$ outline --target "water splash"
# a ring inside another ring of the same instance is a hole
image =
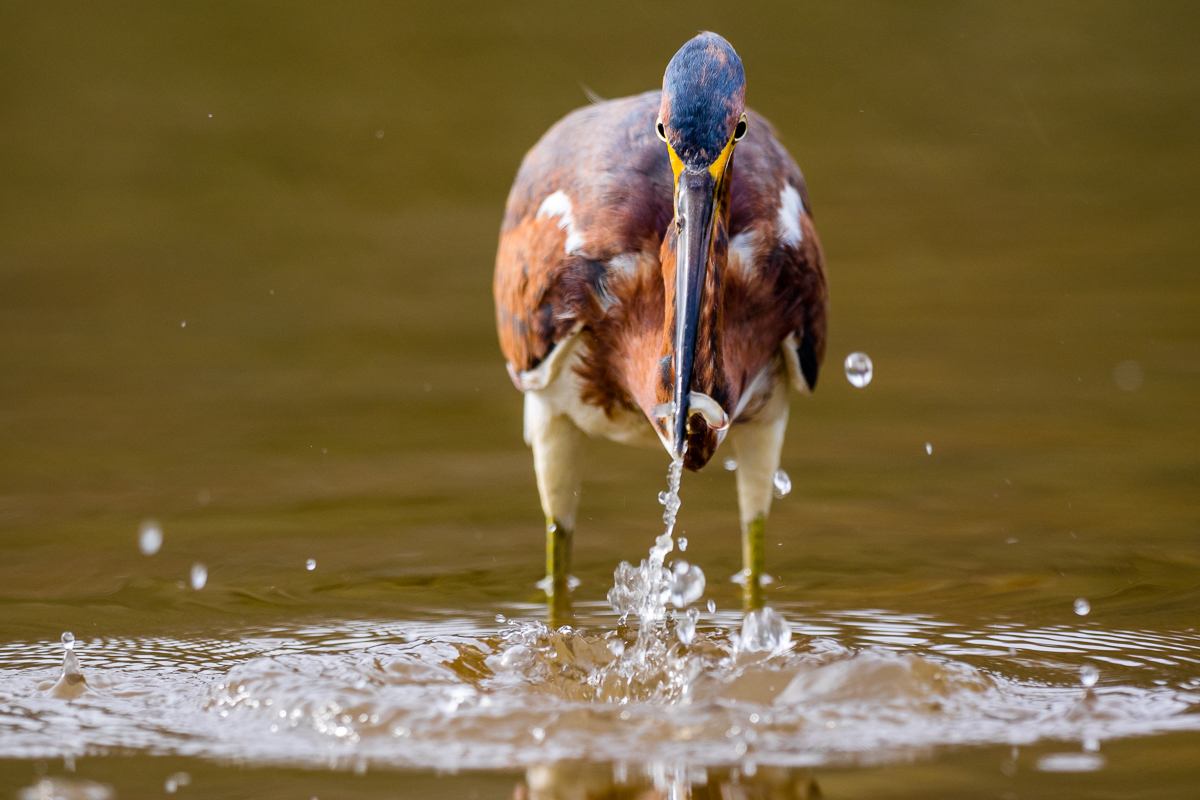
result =
[[[636,568],[628,562],[621,562],[614,574],[614,585],[608,594],[609,603],[623,619],[632,614],[637,614],[644,630],[666,620],[666,603],[671,600],[677,583],[674,572],[664,567],[665,558],[674,548],[673,530],[681,504],[679,493],[683,464],[681,459],[673,460],[668,470],[668,489],[658,496],[664,507],[663,521],[666,527],[664,533],[657,537],[647,557]],[[681,588],[689,591],[679,593],[679,597],[689,593],[696,580],[689,571],[687,578],[691,583]],[[699,574],[700,592],[703,592],[703,574],[698,567],[693,567]]]
[[[737,650],[741,652],[763,652],[774,654],[783,652],[790,647],[792,636],[791,626],[785,618],[774,609],[768,606],[763,608],[750,611],[744,618],[740,634],[737,641]]]
[[[675,548],[673,533],[681,504],[679,493],[683,461],[674,459],[668,470],[668,489],[658,497],[664,506],[664,532],[657,537],[646,558],[637,567],[623,561],[614,572],[614,584],[608,595],[609,604],[620,616],[622,624],[633,613],[640,622],[635,642],[630,646],[610,641],[606,649],[615,659],[596,672],[594,684],[606,698],[623,698],[622,703],[638,697],[656,695],[681,696],[693,681],[699,662],[685,658],[677,650],[676,640],[685,647],[695,638],[696,610],[679,616],[668,610],[668,605],[681,610],[700,599],[706,587],[706,579],[701,568],[681,559],[668,568],[665,564],[667,555]],[[675,621],[675,637],[669,636],[667,628],[670,621]]]
[[[75,638],[72,632],[68,631],[62,634],[61,638],[65,651],[60,674],[56,682],[47,688],[43,685],[46,695],[50,697],[62,699],[75,699],[88,691],[88,686],[75,651]]]

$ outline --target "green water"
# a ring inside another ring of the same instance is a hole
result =
[[[75,711],[24,700],[61,658],[60,632],[74,630],[84,667],[136,670],[121,646],[164,672],[207,669],[196,693],[245,660],[241,653],[205,656],[208,643],[276,635],[319,650],[303,626],[426,624],[429,648],[463,635],[496,648],[494,613],[537,619],[543,536],[530,454],[521,440],[521,406],[495,342],[490,280],[504,198],[522,154],[554,120],[586,101],[582,86],[610,98],[655,88],[672,53],[699,28],[722,32],[745,61],[749,104],[770,118],[805,173],[828,264],[831,301],[829,355],[814,397],[794,399],[783,463],[796,488],[774,507],[767,533],[771,601],[802,631],[853,611],[955,626],[973,636],[999,623],[1058,636],[1087,631],[1104,646],[1059,654],[1023,648],[961,658],[1023,686],[1071,686],[1080,662],[1100,654],[1103,687],[1177,691],[1178,717],[1194,719],[1200,684],[1200,285],[1199,12],[1190,3],[437,5],[256,3],[217,7],[140,4],[0,8],[0,795],[64,771],[62,759],[22,719],[77,749],[76,776],[110,783],[121,798],[157,794],[167,774],[188,770],[190,796],[509,796],[533,760],[393,763],[381,756],[356,775],[354,760],[238,758],[198,743],[221,733],[180,721],[213,717],[198,705],[158,722],[163,738],[120,738],[122,752],[105,751],[103,729],[72,744]],[[1104,767],[1088,774],[1037,771],[1038,754],[1080,748],[1038,739],[1004,772],[1008,742],[947,742],[831,756],[811,772],[827,797],[1037,796],[1182,797],[1200,776],[1195,722],[1103,737]],[[574,559],[585,629],[614,627],[600,612],[617,562],[640,559],[659,531],[666,455],[597,442],[590,449]],[[724,617],[704,623],[714,634],[736,624],[740,554],[733,475],[711,468],[684,477],[679,525]],[[872,355],[874,382],[856,390],[841,375],[840,360],[856,349]],[[166,537],[157,556],[138,553],[137,526],[153,517]],[[1139,634],[1164,643],[1160,665],[1131,645]],[[209,567],[203,591],[186,586],[193,562]],[[824,633],[848,647],[869,646],[836,625]],[[926,635],[890,646],[926,654]],[[768,793],[767,765],[744,784]]]

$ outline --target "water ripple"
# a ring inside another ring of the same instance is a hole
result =
[[[702,615],[690,646],[672,643],[647,663],[631,664],[635,649],[616,646],[615,619],[593,606],[577,627],[554,630],[534,621],[540,606],[509,606],[502,626],[488,614],[435,613],[404,621],[337,621],[234,631],[218,638],[81,638],[76,645],[88,688],[73,701],[46,696],[64,653],[57,640],[0,644],[0,757],[41,757],[135,751],[238,759],[243,762],[323,764],[349,759],[389,765],[443,768],[508,767],[568,759],[683,760],[698,764],[728,764],[751,759],[760,764],[805,765],[907,757],[915,749],[951,744],[1026,743],[1047,739],[1090,741],[1200,727],[1200,636],[1193,631],[1106,630],[1095,623],[1031,627],[1000,620],[973,629],[927,616],[868,610],[819,612],[801,606],[781,608],[797,636],[789,651],[774,655],[739,653],[733,645],[742,619],[731,611]],[[1090,691],[1079,683],[1079,669],[1087,663],[1100,668],[1100,681]],[[1048,771],[1072,767],[1047,761]]]

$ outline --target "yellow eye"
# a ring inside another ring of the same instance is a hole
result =
[[[666,142],[667,138],[664,125],[660,119],[656,124],[655,128],[657,136],[663,141]]]
[[[747,120],[744,114],[738,121],[733,137],[733,141],[740,141],[745,135],[747,131]]]

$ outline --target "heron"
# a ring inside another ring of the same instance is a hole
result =
[[[746,603],[761,604],[765,530],[788,419],[790,390],[806,395],[814,391],[825,352],[828,298],[824,260],[802,173],[764,117],[745,107],[745,69],[733,47],[720,35],[704,31],[684,44],[667,64],[661,90],[592,104],[573,111],[551,127],[524,157],[505,205],[493,284],[499,341],[512,382],[524,395],[524,437],[532,452],[546,532],[546,590],[553,598],[569,591],[571,551],[581,493],[582,448],[588,436],[664,449],[690,471],[702,470],[728,437],[736,469]]]

